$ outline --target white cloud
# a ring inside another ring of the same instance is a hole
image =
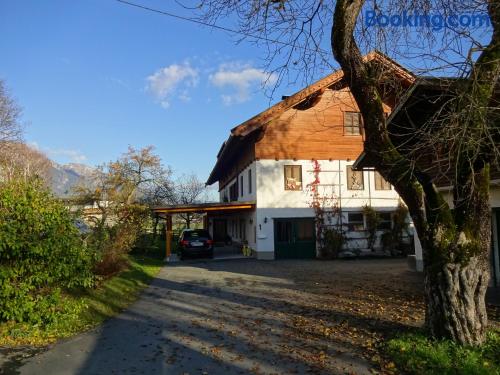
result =
[[[264,87],[275,83],[277,79],[276,73],[268,73],[263,70],[255,68],[247,64],[243,65],[239,63],[231,63],[229,64],[222,64],[216,73],[210,75],[209,80],[213,85],[221,88],[228,87],[235,89],[234,93],[221,95],[222,100],[225,105],[230,105],[234,103],[241,103],[249,100],[251,96],[251,90],[257,88],[256,86]]]
[[[44,153],[51,159],[56,158],[60,160],[63,159],[63,162],[84,163],[87,159],[87,158],[82,152],[78,150],[68,149],[56,149],[41,147],[39,145],[36,141],[26,143],[32,148]]]
[[[188,89],[198,86],[199,76],[198,70],[190,66],[188,62],[181,64],[173,64],[160,69],[146,78],[147,82],[147,90],[154,95],[163,108],[169,108],[172,97],[177,96],[183,101],[189,100]],[[176,93],[179,89],[180,93]]]
[[[77,163],[81,163],[86,162],[87,158],[83,153],[78,150],[66,149],[44,149],[43,151],[51,158],[65,159],[71,161],[69,162]]]

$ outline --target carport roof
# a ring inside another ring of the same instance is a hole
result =
[[[212,213],[248,210],[251,210],[255,208],[255,201],[246,201],[244,202],[214,203],[191,204],[181,205],[171,205],[153,208],[153,212],[159,214],[169,214],[192,213]]]

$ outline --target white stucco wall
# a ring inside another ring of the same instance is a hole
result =
[[[310,160],[260,160],[255,162],[256,176],[256,200],[257,246],[259,257],[270,260],[274,255],[274,219],[279,218],[302,217],[315,217],[314,211],[311,207],[313,197],[309,185],[315,180],[314,167],[314,162]],[[397,207],[399,200],[398,194],[393,190],[375,190],[374,171],[364,171],[364,190],[348,190],[346,182],[346,165],[352,165],[353,161],[341,160],[320,160],[319,185],[319,195],[333,197],[344,213],[344,220],[347,220],[347,211],[361,212],[364,205],[370,205],[378,211],[392,211]],[[284,169],[284,165],[302,165],[302,190],[284,190]],[[350,237],[361,237],[362,233],[349,233]]]
[[[311,192],[307,185],[314,181],[314,163],[310,160],[260,160],[256,162],[257,184],[257,208],[296,208],[300,207],[309,208],[312,201]],[[346,165],[352,165],[354,161],[340,160],[320,160],[320,171],[319,175],[320,185],[320,196],[333,195],[337,197],[343,209],[356,210],[367,204],[375,208],[390,209],[398,202],[399,196],[394,190],[375,190],[374,171],[364,171],[364,190],[348,190],[346,182]],[[284,189],[284,165],[302,165],[303,188],[299,191]]]

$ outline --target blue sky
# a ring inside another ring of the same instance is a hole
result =
[[[121,4],[113,0],[1,0],[0,5],[0,78],[5,80],[13,95],[24,109],[23,119],[27,123],[25,140],[46,152],[49,157],[61,163],[74,162],[96,165],[115,159],[131,145],[135,147],[154,145],[165,164],[170,165],[176,174],[196,173],[202,180],[206,179],[215,162],[217,152],[232,127],[272,105],[260,83],[269,76],[263,71],[265,51],[248,42],[235,43],[235,36]],[[135,0],[140,4],[180,14],[185,13],[174,1],[156,0]],[[282,85],[275,94],[274,102],[284,94],[291,94],[299,88]],[[412,68],[415,61],[399,61]]]
[[[115,159],[131,145],[140,147],[152,144],[165,163],[172,166],[176,174],[195,172],[204,180],[214,164],[217,151],[232,127],[267,107],[270,101],[260,88],[264,75],[257,48],[248,43],[236,45],[231,35],[126,6],[111,0],[69,0],[34,1],[17,0],[0,2],[0,29],[2,52],[0,63],[0,78],[5,80],[11,92],[24,109],[23,121],[27,122],[26,141],[36,145],[53,159],[63,163],[73,161],[94,165]],[[174,2],[150,1],[146,3],[162,9],[180,11]]]

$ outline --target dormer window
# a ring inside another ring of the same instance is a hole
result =
[[[344,112],[344,135],[361,135],[362,129],[362,120],[361,113],[357,112]]]
[[[285,190],[302,190],[302,167],[299,165],[284,165],[284,186]]]

